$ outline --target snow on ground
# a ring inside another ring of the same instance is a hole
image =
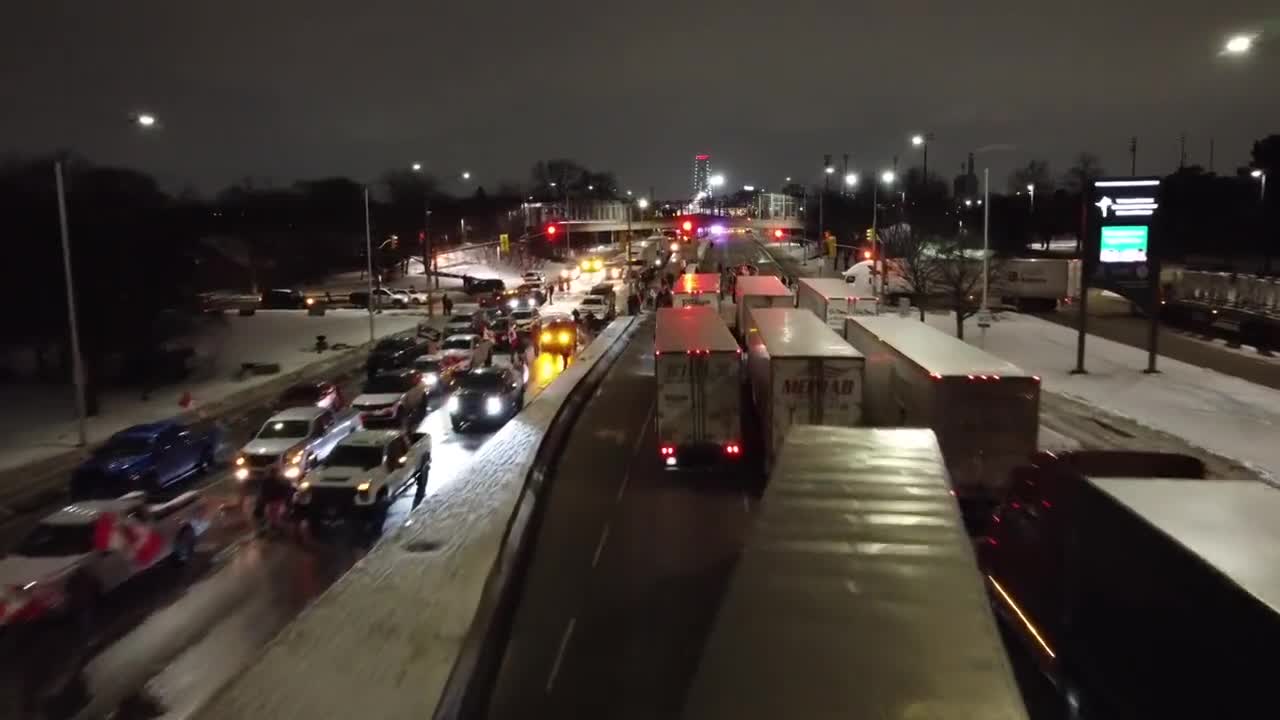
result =
[[[1147,364],[1146,351],[1093,336],[1087,337],[1086,375],[1070,375],[1074,366],[1077,334],[1075,330],[1027,315],[1002,314],[982,339],[974,317],[966,322],[966,340],[1041,377],[1045,390],[1072,396],[1096,407],[1129,418],[1145,426],[1175,435],[1191,444],[1244,463],[1274,483],[1280,474],[1280,391],[1165,357],[1158,358],[1159,374],[1149,375],[1142,373]],[[927,323],[953,335],[956,321],[951,313],[929,313]]]
[[[184,393],[191,393],[193,409],[273,379],[275,375],[236,377],[242,363],[279,363],[283,374],[330,356],[314,352],[315,336],[323,334],[331,345],[341,343],[354,346],[369,341],[368,313],[355,309],[331,311],[321,318],[298,311],[260,311],[249,318],[231,314],[201,318],[201,324],[188,337],[174,341],[195,347],[194,371],[185,382],[160,388],[143,402],[140,389],[110,389],[100,398],[100,415],[89,420],[89,439],[96,442],[129,425],[163,419],[183,412],[178,401]],[[74,447],[77,436],[73,390],[69,386],[0,384],[0,405],[9,410],[0,415],[0,471],[55,455]],[[405,311],[387,311],[375,317],[375,333],[381,336],[414,328],[423,314]]]

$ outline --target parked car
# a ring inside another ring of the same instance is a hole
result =
[[[73,498],[114,498],[135,490],[152,492],[165,488],[212,467],[221,433],[217,431],[198,431],[173,420],[132,426],[115,434],[73,472],[70,491]]]
[[[367,380],[360,394],[352,403],[365,427],[384,424],[402,426],[422,416],[426,408],[426,389],[419,372],[411,368],[381,372]]]
[[[170,559],[183,564],[193,556],[199,536],[209,527],[208,508],[198,492],[187,492],[161,504],[149,504],[143,492],[131,492],[114,499],[74,501],[42,519],[18,544],[15,550],[0,561],[0,626],[34,621],[56,614],[68,613],[83,620],[91,617],[102,597],[128,580]]]
[[[277,413],[268,419],[250,441],[242,447],[235,459],[235,479],[241,482],[257,483],[270,476],[278,476],[296,482],[307,470],[323,460],[340,440],[358,429],[358,423],[354,413],[339,417],[333,411],[309,405],[287,409]]]
[[[545,285],[538,283],[526,283],[521,285],[517,289],[520,294],[527,297],[535,307],[539,307],[546,303]]]
[[[308,306],[307,297],[298,289],[269,289],[262,293],[260,308],[265,309],[302,309]]]
[[[488,425],[501,425],[519,413],[523,407],[524,397],[524,385],[520,377],[508,368],[488,367],[472,369],[455,377],[455,389],[446,406],[453,428],[458,431],[467,426]]]
[[[411,337],[397,337],[382,339],[375,345],[366,362],[366,370],[370,376],[383,371],[409,367],[413,359],[430,351],[429,343],[425,338]]]
[[[372,292],[375,299],[375,308],[407,308],[411,303],[411,298],[407,292],[384,288],[377,288]],[[370,293],[366,290],[360,291],[354,291],[349,294],[349,303],[357,307],[368,308]]]
[[[440,350],[443,365],[455,373],[491,363],[493,341],[474,333],[460,334],[447,337],[441,345]]]
[[[363,430],[344,439],[322,465],[308,474],[299,485],[293,499],[294,510],[313,522],[328,523],[340,520],[358,520],[375,530],[380,529],[388,508],[394,498],[413,483],[425,483],[431,464],[432,439],[428,433],[416,439],[403,431],[389,430]]]
[[[577,309],[582,319],[593,319],[607,321],[613,320],[616,314],[616,310],[606,297],[598,295],[587,295],[582,298]]]
[[[446,337],[457,334],[474,333],[477,329],[477,319],[474,314],[458,312],[452,315],[446,320],[444,328],[444,334]]]
[[[512,312],[510,316],[510,320],[518,332],[528,333],[536,331],[540,315],[539,311],[535,308],[524,308]]]
[[[334,411],[340,411],[346,407],[346,400],[339,385],[330,381],[314,381],[296,384],[286,389],[276,401],[274,408],[277,411],[295,407],[313,406]]]
[[[468,276],[464,278],[464,292],[473,296],[485,294],[502,293],[506,288],[505,283],[501,279],[491,278],[476,278]]]
[[[539,271],[526,271],[522,277],[522,282],[526,284],[535,284],[540,286],[545,285],[546,280],[543,272]]]

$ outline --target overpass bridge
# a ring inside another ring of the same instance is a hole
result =
[[[805,219],[795,198],[774,194],[760,194],[755,205],[700,207],[681,207],[675,203],[663,203],[659,206],[670,210],[652,209],[641,210],[632,203],[612,202],[529,203],[522,206],[525,227],[535,232],[552,224],[571,233],[589,233],[656,232],[681,230],[687,221],[700,231],[718,225],[727,229],[748,228],[767,234],[779,229],[789,234],[803,232]]]

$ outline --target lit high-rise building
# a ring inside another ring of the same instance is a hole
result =
[[[696,195],[701,192],[709,192],[710,162],[710,154],[697,154],[694,159],[693,172],[693,194]]]

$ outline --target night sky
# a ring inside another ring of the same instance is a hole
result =
[[[440,178],[470,170],[478,182],[527,181],[529,166],[538,159],[567,156],[595,169],[614,170],[625,187],[670,198],[689,191],[693,153],[707,151],[730,185],[779,186],[785,176],[818,178],[824,153],[849,153],[860,171],[920,162],[906,140],[912,132],[932,131],[929,166],[951,177],[969,149],[1003,146],[978,156],[1001,191],[1010,168],[1033,157],[1047,158],[1058,175],[1078,150],[1094,150],[1108,170],[1128,172],[1128,136],[1139,135],[1139,172],[1168,172],[1178,163],[1178,136],[1187,133],[1189,162],[1207,165],[1209,140],[1216,137],[1216,170],[1229,171],[1246,162],[1251,141],[1280,128],[1280,9],[1264,0],[1122,0],[1049,3],[1021,0],[957,2],[851,1],[582,3],[563,0],[518,3],[295,0],[192,2],[45,0],[7,3],[0,12],[0,149],[28,153],[69,146],[102,163],[130,164],[155,173],[172,189],[190,183],[207,192],[247,176],[284,184],[296,178],[343,175],[365,180],[418,159]],[[1239,30],[1266,31],[1251,57],[1225,58],[1218,54],[1226,35]],[[164,128],[143,134],[128,121],[137,109],[156,113]]]

